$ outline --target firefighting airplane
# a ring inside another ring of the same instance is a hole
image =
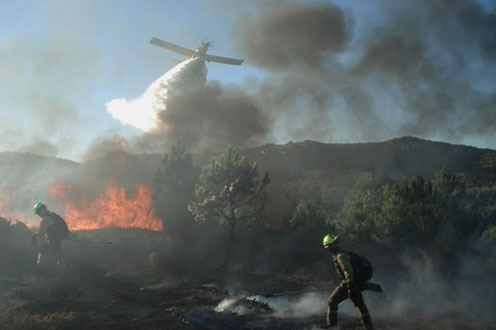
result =
[[[190,58],[194,58],[199,57],[209,62],[214,62],[226,64],[237,65],[241,65],[244,60],[211,55],[206,53],[208,48],[211,44],[208,42],[202,43],[199,47],[194,50],[192,50],[164,41],[154,37],[150,41],[151,44],[182,54]],[[181,61],[173,60],[173,63],[177,64],[181,63]]]

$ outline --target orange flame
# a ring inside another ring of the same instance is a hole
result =
[[[72,202],[68,200],[67,195],[73,187],[69,185],[57,184],[49,187],[52,198],[57,199],[62,199],[65,204],[65,208],[63,216],[67,223],[70,230],[79,230],[98,229],[110,227],[133,228],[141,228],[159,231],[163,229],[163,225],[161,220],[155,217],[152,202],[151,192],[145,185],[138,185],[136,195],[128,197],[124,188],[118,186],[114,183],[110,183],[104,192],[93,200],[89,201],[83,197],[76,202]]]

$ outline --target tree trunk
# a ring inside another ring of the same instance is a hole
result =
[[[234,208],[231,206],[230,218],[228,222],[229,224],[229,230],[226,247],[225,256],[221,269],[225,271],[227,271],[234,247],[235,233],[235,229],[236,219],[234,211]]]
[[[234,225],[230,225],[229,235],[227,241],[225,253],[225,257],[222,266],[222,270],[227,271],[234,247]]]

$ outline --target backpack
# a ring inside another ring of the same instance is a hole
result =
[[[54,221],[52,231],[57,237],[61,238],[65,238],[70,234],[67,224],[63,218],[57,214],[52,212],[51,214],[50,214]]]
[[[367,282],[372,278],[373,274],[373,270],[372,263],[365,257],[354,252],[349,252],[354,273],[355,273],[355,279],[359,282]]]

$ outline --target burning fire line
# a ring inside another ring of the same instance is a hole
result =
[[[89,201],[83,198],[76,201],[70,201],[67,197],[69,192],[75,186],[60,184],[53,185],[48,188],[53,199],[63,199],[65,206],[63,216],[67,223],[70,230],[82,230],[99,229],[111,227],[132,228],[140,228],[159,231],[163,229],[163,225],[161,220],[155,217],[152,202],[151,192],[145,185],[138,185],[136,196],[127,196],[125,189],[112,182],[103,193],[93,200]]]

